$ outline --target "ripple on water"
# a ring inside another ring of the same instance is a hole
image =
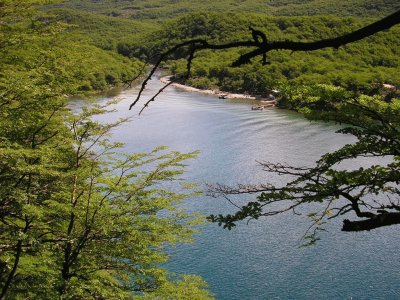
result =
[[[225,231],[212,224],[204,226],[193,245],[181,245],[170,250],[173,259],[166,265],[172,271],[202,275],[219,300],[261,299],[356,299],[400,299],[398,284],[400,277],[399,236],[395,227],[379,229],[373,232],[348,234],[340,232],[340,219],[331,223],[320,244],[311,248],[299,249],[300,238],[305,232],[309,224],[307,219],[289,214],[252,222],[247,225],[241,223],[235,230]],[[256,161],[265,160],[276,162],[286,162],[298,165],[310,165],[324,153],[334,150],[354,139],[334,132],[339,128],[331,124],[311,123],[295,113],[277,109],[270,109],[262,111],[250,111],[251,103],[218,99],[214,97],[184,92],[171,88],[162,94],[141,116],[137,117],[139,106],[133,112],[126,109],[133,100],[138,89],[124,91],[120,96],[124,100],[116,106],[118,112],[103,119],[107,120],[130,115],[136,116],[131,124],[125,125],[115,132],[114,138],[126,143],[126,151],[133,152],[147,151],[159,145],[167,145],[176,150],[182,151],[201,150],[200,158],[190,161],[186,178],[199,182],[235,184],[241,182],[264,182],[270,180],[280,183],[281,178],[270,178],[258,167]],[[224,212],[230,212],[234,209],[224,201],[202,197],[188,199],[181,205],[191,211],[199,211],[205,214]],[[154,80],[149,83],[145,96],[153,95],[162,85]]]

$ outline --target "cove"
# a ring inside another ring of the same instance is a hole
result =
[[[179,273],[198,274],[204,278],[217,299],[229,300],[250,299],[399,299],[400,265],[398,246],[400,241],[396,226],[376,229],[370,232],[352,233],[341,232],[341,219],[335,220],[326,227],[328,231],[322,235],[322,240],[314,247],[300,248],[301,240],[310,223],[306,216],[296,216],[290,213],[240,224],[231,231],[225,230],[214,224],[207,224],[201,228],[194,244],[180,245],[169,250],[172,259],[166,266],[169,270]],[[353,141],[351,137],[335,133],[338,127],[331,124],[309,122],[297,113],[276,109],[251,111],[251,102],[219,99],[215,97],[181,91],[171,86],[139,116],[140,105],[132,111],[127,110],[139,89],[124,90],[117,97],[123,100],[115,106],[116,112],[103,117],[105,120],[132,116],[133,122],[122,126],[112,134],[114,140],[124,142],[126,152],[140,152],[149,151],[160,145],[168,145],[170,149],[184,152],[200,150],[199,158],[188,163],[185,180],[202,184],[207,183],[217,183],[233,185],[240,183],[257,183],[282,180],[278,177],[267,178],[256,161],[284,162],[300,166],[311,166],[321,155]],[[235,210],[227,201],[203,196],[189,199],[181,205],[190,212],[200,212],[206,215],[229,212]],[[162,85],[157,78],[148,84],[144,97],[154,95]],[[97,100],[102,103],[110,98],[101,97]]]

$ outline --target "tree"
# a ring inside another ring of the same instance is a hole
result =
[[[72,114],[67,95],[79,91],[79,81],[70,67],[75,62],[66,60],[69,55],[79,57],[81,48],[57,47],[59,39],[68,41],[70,37],[61,24],[47,24],[45,18],[38,19],[37,6],[42,1],[1,1],[0,37],[7,36],[7,41],[0,46],[0,262],[0,299],[32,298],[37,299],[111,299],[126,299],[166,297],[167,293],[176,294],[176,299],[211,299],[211,294],[205,289],[206,283],[196,276],[174,277],[159,265],[169,258],[164,251],[166,246],[190,241],[201,216],[189,215],[177,208],[177,204],[188,195],[193,193],[193,186],[181,181],[185,160],[195,157],[196,153],[183,154],[167,151],[162,146],[150,153],[122,154],[122,144],[109,141],[109,135],[114,128],[127,120],[119,120],[108,125],[94,120],[95,116],[109,112],[108,104],[82,108],[80,113]],[[165,182],[176,183],[172,189],[165,188]],[[29,12],[30,18],[25,18],[25,12]]]
[[[342,231],[361,231],[400,223],[399,161],[400,123],[400,102],[395,93],[387,93],[370,96],[350,93],[338,87],[322,85],[306,86],[289,85],[283,91],[283,99],[294,109],[302,111],[306,116],[314,120],[332,121],[350,125],[341,129],[340,133],[353,135],[357,140],[355,144],[347,145],[335,152],[326,154],[311,167],[299,167],[267,162],[260,164],[267,173],[273,173],[288,177],[287,183],[279,186],[269,184],[257,185],[241,185],[234,187],[215,185],[210,187],[209,194],[214,197],[247,194],[258,194],[256,199],[240,207],[235,214],[221,215],[211,215],[209,219],[229,229],[235,226],[235,222],[246,219],[257,219],[263,216],[269,216],[292,211],[296,213],[297,208],[307,206],[311,203],[321,203],[324,207],[318,212],[309,214],[313,221],[310,233],[307,237],[310,243],[314,243],[318,238],[318,232],[323,229],[322,225],[326,220],[351,213],[362,221],[344,219]],[[161,63],[178,50],[187,49],[187,63],[184,81],[190,77],[192,61],[196,52],[205,49],[217,50],[251,46],[255,49],[241,55],[232,65],[237,66],[249,63],[252,58],[262,55],[265,63],[265,54],[272,50],[285,49],[296,51],[310,51],[327,47],[337,48],[348,43],[354,42],[398,24],[400,20],[400,10],[391,15],[358,30],[339,37],[314,42],[266,41],[261,42],[256,39],[222,44],[211,44],[202,39],[189,40],[176,45],[162,54],[143,83],[139,95],[131,105],[131,109],[138,102],[148,81]],[[342,170],[337,166],[349,159],[357,159],[362,157],[388,159],[388,163],[378,162],[374,165],[353,170]],[[169,85],[171,81],[144,104],[142,111]],[[285,204],[283,209],[281,203]]]
[[[2,286],[2,297],[31,296],[49,299],[59,296],[63,298],[106,298],[117,297],[129,299],[137,293],[147,294],[156,292],[165,285],[170,285],[167,272],[158,265],[167,260],[167,255],[162,251],[166,244],[190,241],[193,233],[192,225],[198,224],[198,217],[183,214],[175,205],[188,195],[171,191],[161,188],[161,183],[175,181],[177,176],[182,173],[183,161],[192,158],[194,154],[167,153],[159,154],[165,148],[159,148],[148,154],[125,155],[117,153],[121,143],[109,143],[106,138],[112,129],[119,125],[122,121],[111,124],[102,124],[92,121],[91,117],[106,112],[105,107],[95,106],[91,109],[84,109],[80,116],[70,116],[67,120],[71,128],[64,136],[58,135],[33,149],[20,150],[6,149],[2,153],[2,194],[1,255],[4,278]],[[193,293],[203,294],[204,298],[209,298],[209,293],[194,287],[205,285],[201,280],[197,279],[191,283]],[[27,157],[29,152],[34,159]],[[43,136],[37,134],[38,140]]]

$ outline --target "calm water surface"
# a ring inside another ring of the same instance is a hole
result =
[[[239,225],[231,231],[224,230],[214,224],[208,224],[202,228],[194,244],[178,246],[170,251],[172,258],[167,267],[170,271],[201,275],[208,283],[211,290],[218,299],[232,300],[247,299],[400,299],[400,254],[398,250],[400,243],[397,226],[361,233],[344,233],[340,231],[342,221],[336,220],[327,227],[329,232],[324,234],[321,241],[315,247],[299,248],[301,239],[309,224],[307,218],[288,214]],[[109,120],[124,116],[134,116],[132,123],[123,126],[114,133],[114,138],[125,143],[127,152],[138,152],[149,151],[160,145],[168,145],[171,149],[183,152],[201,150],[198,160],[190,161],[185,178],[192,182],[233,184],[242,183],[277,182],[279,178],[266,176],[259,168],[257,161],[285,162],[301,166],[311,165],[323,153],[334,150],[344,144],[352,141],[351,137],[336,134],[334,125],[311,123],[295,113],[277,109],[270,109],[262,111],[250,111],[251,102],[221,100],[217,98],[170,88],[138,118],[138,110],[128,111],[129,104],[137,93],[137,89],[125,91],[118,96],[122,100],[116,107],[118,112],[104,118]],[[182,205],[189,211],[199,211],[205,215],[232,211],[232,206],[222,199],[200,197],[186,200]],[[158,80],[153,80],[146,95],[154,94],[160,87]]]

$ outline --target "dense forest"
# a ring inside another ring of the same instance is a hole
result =
[[[343,1],[325,0],[313,0],[309,1],[295,0],[282,1],[278,0],[241,0],[243,1],[222,0],[217,2],[210,0],[201,1],[199,0],[154,0],[150,1],[142,0],[123,0],[87,1],[71,0],[57,6],[82,10],[94,13],[133,19],[148,20],[163,20],[172,18],[186,13],[212,11],[220,14],[224,14],[228,12],[254,12],[271,15],[292,16],[329,15],[342,16],[381,17],[387,15],[398,7],[397,1],[393,0],[381,0],[377,1],[369,0],[364,1],[360,0]]]
[[[110,112],[109,105],[87,105],[75,112],[69,107],[70,95],[88,96],[143,78],[141,70],[155,62],[162,52],[180,42],[194,38],[204,38],[213,43],[220,43],[244,40],[251,38],[249,26],[262,30],[270,41],[311,41],[338,36],[359,28],[398,9],[398,0],[363,1],[303,0],[194,1],[184,0],[123,0],[83,1],[0,0],[0,299],[209,299],[213,297],[204,281],[196,276],[171,274],[159,265],[169,259],[164,247],[191,241],[197,225],[203,222],[203,216],[187,214],[176,207],[182,200],[196,193],[194,186],[187,183],[178,184],[187,160],[195,158],[197,153],[177,153],[161,147],[149,153],[120,154],[119,150],[124,145],[108,140],[112,130],[130,119],[123,119],[109,125],[96,121],[96,116]],[[299,110],[312,118],[319,119],[310,108],[343,110],[343,116],[324,115],[323,120],[365,125],[362,129],[344,129],[362,140],[357,146],[324,158],[320,163],[323,175],[332,176],[331,165],[344,157],[362,155],[370,151],[375,155],[397,155],[398,132],[393,123],[398,122],[398,97],[400,81],[400,26],[336,49],[327,49],[303,53],[276,51],[269,53],[267,66],[257,59],[246,65],[232,68],[232,62],[245,51],[240,48],[224,51],[201,50],[194,58],[191,77],[182,83],[203,89],[216,89],[265,96],[274,88],[282,92],[281,105]],[[386,169],[372,170],[367,177],[364,169],[353,176],[361,182],[379,171],[380,178],[390,178],[383,182],[368,182],[375,193],[398,174],[398,160]],[[161,65],[167,73],[179,77],[186,72],[187,64],[185,53],[178,51]],[[232,216],[210,216],[213,221],[232,227],[236,221],[250,217],[259,218],[260,210],[258,205]],[[338,99],[359,100],[361,109],[372,113],[363,115],[351,105],[340,103]],[[340,173],[330,184],[349,184],[347,174]],[[278,195],[272,190],[270,195],[276,199],[287,195],[286,190]],[[174,188],[164,189],[162,182],[177,183]],[[318,192],[315,201],[321,201]]]
[[[149,2],[135,1],[133,6],[129,1],[119,1],[95,3],[82,1],[69,1],[59,6],[68,8],[51,9],[58,15],[60,20],[74,24],[100,48],[111,50],[128,57],[135,57],[151,63],[162,51],[183,40],[194,38],[207,38],[210,42],[219,43],[249,39],[250,34],[249,26],[262,30],[270,41],[310,41],[334,37],[362,27],[383,14],[394,10],[397,4],[393,1],[372,2],[364,1],[348,1],[333,5],[327,1],[309,2],[299,1],[263,4],[258,1],[222,1],[215,5],[208,1],[195,4],[187,1],[169,1]],[[269,65],[263,66],[259,60],[238,68],[232,68],[231,63],[241,53],[241,49],[222,52],[203,51],[194,59],[193,76],[186,84],[201,88],[206,88],[262,95],[273,89],[285,90],[286,84],[312,84],[321,83],[344,87],[349,90],[373,93],[384,83],[398,85],[399,59],[399,29],[395,28],[388,33],[381,33],[359,42],[336,49],[327,49],[305,53],[292,53],[288,51],[275,51],[268,55]],[[176,53],[175,59],[169,66],[172,73],[180,75],[185,70],[185,61],[176,61],[180,53]],[[204,13],[212,4],[214,13]],[[265,6],[265,12],[259,9]]]

